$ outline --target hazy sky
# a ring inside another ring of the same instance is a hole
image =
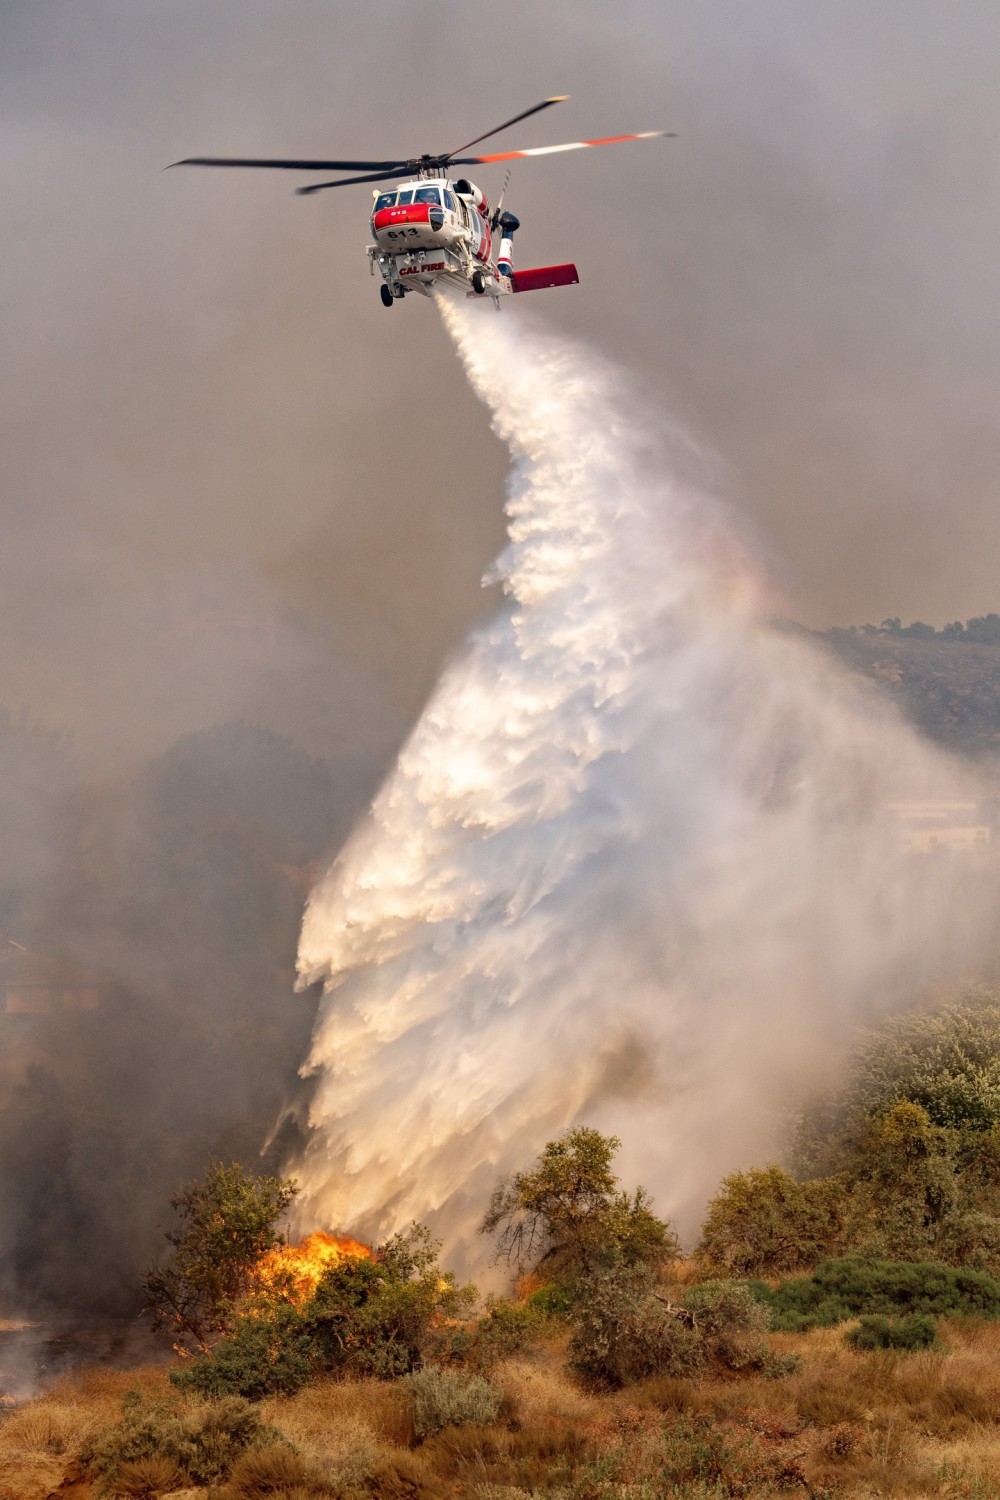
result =
[[[2,501],[0,702],[77,728],[82,744],[126,756],[154,750],[179,731],[239,714],[283,727],[321,753],[386,756],[470,622],[487,606],[479,576],[501,543],[503,459],[429,304],[415,298],[387,313],[365,267],[367,188],[296,199],[288,174],[160,170],[187,154],[391,155],[449,148],[552,92],[573,99],[497,141],[497,149],[645,129],[675,129],[680,138],[517,164],[507,199],[524,224],[515,248],[521,265],[576,258],[582,285],[534,300],[552,322],[633,368],[714,457],[721,483],[754,525],[794,615],[816,626],[901,615],[939,622],[1000,607],[1000,507],[997,503],[1000,302],[993,289],[998,233],[1000,8],[983,0],[948,8],[936,0],[624,0],[620,5],[509,3],[493,10],[449,3],[349,5],[333,0],[5,0],[0,12]],[[482,187],[495,197],[503,168],[482,170]]]

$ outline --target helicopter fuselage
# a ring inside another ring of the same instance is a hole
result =
[[[468,291],[478,270],[484,291],[496,297],[512,292],[509,259],[498,266],[493,257],[493,236],[489,221],[489,205],[482,191],[464,178],[453,181],[443,176],[418,178],[381,193],[375,193],[370,224],[373,242],[367,250],[373,276],[377,271],[395,299],[414,289],[430,296],[435,285],[445,279]]]

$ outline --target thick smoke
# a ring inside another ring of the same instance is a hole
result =
[[[382,1234],[416,1216],[434,1221],[459,1261],[478,1257],[472,1230],[494,1175],[526,1163],[551,1134],[581,1120],[618,1131],[626,1142],[625,1160],[688,1233],[719,1176],[768,1146],[775,1102],[859,1020],[955,970],[975,952],[975,919],[956,920],[951,866],[907,858],[887,803],[895,796],[948,792],[959,773],[820,654],[766,624],[763,578],[726,508],[684,477],[684,444],[639,407],[625,380],[589,353],[525,323],[441,303],[469,377],[513,457],[508,495],[509,545],[494,567],[508,604],[448,668],[375,804],[309,902],[298,955],[302,982],[327,981],[307,1068],[319,1075],[312,1107],[313,1139],[298,1170],[305,1187],[302,1218]]]
[[[101,790],[82,785],[65,739],[0,714],[0,817],[6,834],[0,866],[0,984],[4,1002],[0,1075],[0,1316],[135,1316],[140,1270],[161,1252],[171,1193],[202,1171],[210,1155],[258,1164],[261,1141],[292,1090],[313,1017],[311,996],[289,1003],[305,883],[344,811],[329,766],[261,727],[235,723],[183,737],[133,780]],[[39,847],[53,851],[48,864],[29,858]]]

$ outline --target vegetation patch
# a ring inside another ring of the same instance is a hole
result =
[[[214,1254],[209,1243],[194,1261],[195,1287],[188,1292],[186,1263],[175,1257],[170,1270],[176,1284],[174,1300],[185,1307],[197,1296],[208,1304],[198,1326],[222,1333],[201,1355],[170,1375],[175,1386],[210,1398],[232,1394],[255,1401],[274,1394],[291,1395],[322,1374],[366,1376],[390,1380],[416,1370],[434,1353],[448,1349],[451,1324],[462,1325],[477,1296],[474,1287],[461,1287],[437,1262],[438,1245],[423,1226],[414,1225],[377,1248],[371,1257],[347,1255],[327,1265],[308,1300],[297,1299],[293,1285],[278,1279],[264,1286],[250,1268],[241,1273],[248,1291],[234,1303],[226,1291],[204,1293],[203,1259]],[[465,1341],[480,1352],[484,1360],[524,1341],[520,1325],[533,1322],[530,1313],[520,1320],[506,1312],[487,1310],[487,1328],[480,1342],[474,1329]]]
[[[158,1467],[171,1466],[186,1482],[205,1485],[225,1479],[237,1460],[252,1447],[285,1443],[278,1431],[263,1422],[255,1406],[236,1397],[210,1403],[148,1402],[138,1393],[131,1393],[124,1399],[121,1420],[98,1433],[84,1449],[83,1461],[88,1472],[112,1492],[123,1484],[141,1484]],[[127,1493],[142,1493],[134,1488]]]
[[[835,1179],[799,1182],[780,1166],[735,1173],[724,1179],[718,1194],[710,1203],[699,1246],[701,1260],[734,1276],[757,1274],[771,1276],[803,1269],[814,1264],[840,1245],[845,1232],[843,1188]]]
[[[508,1298],[487,1296],[484,1314],[458,1327],[453,1326],[442,1331],[434,1353],[435,1358],[459,1362],[481,1371],[488,1371],[501,1361],[525,1353],[537,1343],[551,1314],[544,1303],[533,1298],[525,1303],[517,1303]]]
[[[891,1318],[881,1315],[865,1315],[861,1317],[858,1327],[849,1331],[846,1336],[848,1341],[858,1349],[894,1349],[909,1351],[929,1348],[937,1344],[937,1324],[935,1319],[927,1314],[916,1313],[897,1318]]]
[[[990,1319],[1000,1318],[1000,1284],[986,1273],[963,1270],[937,1262],[902,1262],[843,1256],[823,1262],[811,1276],[788,1281],[775,1289],[757,1280],[746,1285],[756,1299],[771,1310],[772,1329],[800,1333],[811,1328],[830,1326],[859,1316],[876,1314],[897,1319],[916,1314],[934,1317],[978,1316]]]
[[[484,1379],[476,1375],[431,1366],[406,1377],[405,1383],[413,1399],[415,1435],[419,1438],[425,1438],[445,1427],[471,1424],[488,1425],[496,1420],[500,1406],[500,1394]]]
[[[830,1093],[810,1101],[798,1121],[789,1147],[795,1174],[777,1165],[727,1176],[709,1207],[698,1253],[707,1270],[732,1275],[772,1277],[803,1269],[833,1255],[862,1254],[887,1260],[938,1261],[1000,1275],[1000,1002],[994,994],[976,991],[938,1009],[892,1018],[860,1037],[842,1083]]]
[[[599,1386],[618,1388],[658,1374],[677,1376],[699,1370],[705,1359],[704,1343],[690,1316],[672,1306],[658,1288],[657,1278],[647,1266],[619,1266],[596,1272],[580,1287],[572,1316],[574,1330],[570,1346],[571,1364],[576,1371]]]

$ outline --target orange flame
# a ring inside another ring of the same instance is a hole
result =
[[[349,1237],[336,1236],[317,1230],[297,1245],[287,1245],[268,1252],[259,1263],[258,1273],[264,1285],[275,1286],[280,1283],[297,1306],[307,1302],[313,1295],[324,1273],[329,1267],[346,1258],[371,1259],[371,1251],[369,1247]]]

